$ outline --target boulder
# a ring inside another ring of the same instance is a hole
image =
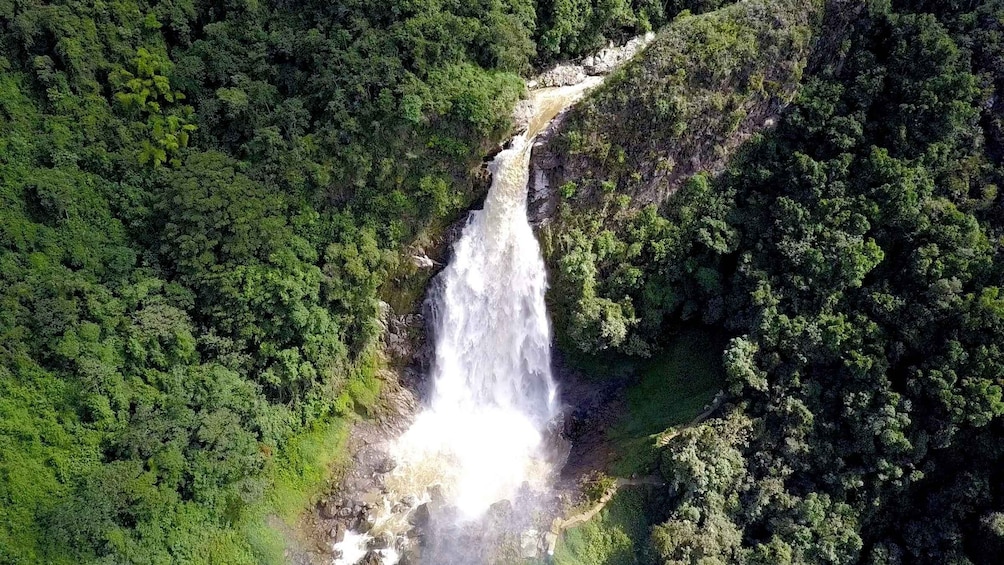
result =
[[[322,502],[319,507],[319,513],[322,518],[331,519],[338,517],[339,513],[339,506],[336,501],[329,499]]]
[[[446,499],[443,490],[442,485],[438,484],[430,486],[427,490],[430,498],[428,503],[430,510],[434,511],[442,509],[446,504]]]
[[[580,83],[585,80],[587,75],[582,66],[578,65],[564,64],[560,64],[540,75],[537,80],[538,85],[542,87],[557,87],[573,85]]]
[[[331,539],[335,543],[339,543],[343,541],[345,536],[345,529],[344,524],[338,523],[330,530],[329,534]]]
[[[409,517],[408,520],[414,527],[419,529],[427,527],[431,519],[431,513],[429,507],[429,503],[423,503],[414,510]]]
[[[385,457],[377,463],[374,469],[376,473],[383,474],[389,473],[395,469],[398,463],[392,458],[388,456],[389,457]]]

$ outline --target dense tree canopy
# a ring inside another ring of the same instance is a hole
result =
[[[641,178],[619,177],[616,163],[594,172],[596,179],[609,172],[621,184],[607,194],[567,194],[566,215],[553,234],[557,287],[571,294],[555,300],[568,348],[591,353],[609,349],[644,355],[656,350],[677,328],[698,322],[720,328],[734,336],[723,355],[733,402],[720,419],[686,432],[664,449],[659,468],[670,484],[668,521],[654,528],[651,543],[663,563],[996,563],[1001,555],[1004,470],[1004,321],[1001,200],[998,191],[1004,171],[1000,148],[1003,5],[999,2],[893,2],[870,2],[856,17],[838,52],[811,74],[776,128],[748,141],[720,176],[696,175],[662,206],[635,210],[620,193],[635,194]]]
[[[556,324],[564,348],[581,353],[654,354],[679,327],[704,323],[731,335],[723,355],[730,399],[718,418],[682,433],[662,449],[655,471],[666,479],[665,507],[646,550],[662,563],[994,563],[1004,549],[1004,254],[1004,205],[998,189],[1004,178],[1004,5],[998,0],[826,2],[827,16],[845,22],[815,41],[820,1],[746,0],[722,11],[723,1],[581,0],[419,0],[400,2],[0,1],[0,563],[258,563],[283,558],[264,527],[264,512],[283,512],[281,494],[324,481],[305,447],[374,402],[380,300],[401,268],[400,250],[425,231],[441,229],[479,196],[473,169],[511,129],[510,111],[525,89],[520,75],[672,21],[672,39],[651,59],[631,66],[572,119],[563,147],[597,162],[590,175],[561,186],[563,205],[550,236]],[[725,170],[692,174],[666,202],[637,209],[632,199],[677,167],[658,147],[689,137],[707,137],[712,154],[733,154]],[[750,100],[781,110],[776,128],[728,146],[752,116]],[[619,130],[591,131],[610,107],[630,117]],[[634,100],[630,85],[651,84]]]

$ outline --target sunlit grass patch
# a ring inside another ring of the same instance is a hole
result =
[[[644,559],[649,531],[649,524],[646,517],[644,487],[627,487],[617,493],[597,516],[591,520],[564,532],[555,548],[554,563],[558,565],[633,565],[648,562]]]
[[[685,425],[699,415],[724,385],[724,371],[721,358],[724,342],[719,336],[703,330],[689,330],[674,338],[661,354],[638,365],[638,379],[626,390],[623,415],[608,429],[608,437],[613,443],[618,456],[610,472],[620,477],[650,471],[656,456],[654,448],[656,437],[670,428]]]

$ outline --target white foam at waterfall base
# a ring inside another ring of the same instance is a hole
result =
[[[532,422],[517,411],[487,408],[479,411],[433,410],[422,413],[411,428],[398,443],[397,459],[402,462],[417,481],[416,490],[420,490],[423,484],[440,484],[445,498],[458,508],[461,518],[472,519],[478,517],[495,502],[511,498],[525,482],[540,488],[546,477],[546,467],[538,456],[541,435]]]
[[[342,541],[333,544],[333,548],[340,556],[334,560],[333,565],[356,565],[365,557],[369,550],[369,546],[373,539],[370,535],[349,530],[345,534]],[[377,551],[381,558],[382,565],[396,565],[400,560],[400,554],[395,548],[384,548]]]
[[[332,548],[341,556],[334,560],[334,565],[354,565],[364,558],[367,552],[367,547],[372,537],[364,533],[359,533],[351,531],[347,531],[342,541],[335,543]]]

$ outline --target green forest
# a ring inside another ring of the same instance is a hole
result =
[[[509,133],[511,107],[524,93],[520,73],[659,25],[675,7],[651,1],[470,2],[431,0],[396,2],[26,1],[0,1],[0,512],[0,563],[249,563],[282,561],[282,545],[264,524],[266,514],[295,515],[323,483],[348,419],[366,414],[378,388],[378,301],[386,284],[400,271],[400,248],[428,229],[448,223],[483,192],[472,174],[485,152]]]
[[[525,77],[646,31],[660,32],[655,44],[575,109],[554,144],[587,171],[561,185],[557,217],[541,234],[552,285],[549,301],[559,350],[583,366],[605,357],[649,363],[673,351],[681,331],[721,334],[727,401],[715,416],[662,446],[646,465],[666,483],[645,509],[635,548],[603,563],[715,564],[995,564],[1004,551],[1004,233],[1004,0],[425,0],[302,2],[179,0],[0,0],[0,564],[282,563],[284,541],[270,520],[294,520],[326,486],[352,420],[369,417],[378,399],[383,364],[380,301],[417,307],[403,289],[417,283],[404,249],[442,232],[484,196],[483,159],[514,132],[511,109],[526,94]],[[691,170],[665,156],[704,143],[722,170]],[[747,130],[765,103],[777,127]],[[658,184],[666,195],[654,203],[640,196]]]
[[[550,232],[557,324],[565,349],[584,357],[613,353],[654,356],[688,327],[710,327],[731,336],[723,354],[729,404],[718,417],[690,429],[661,449],[654,470],[667,480],[662,507],[649,511],[652,530],[626,562],[672,564],[993,564],[1004,555],[1004,214],[999,187],[1004,178],[1004,109],[998,95],[1004,85],[1004,2],[928,1],[829,4],[819,23],[835,50],[808,55],[801,87],[775,129],[754,134],[731,155],[722,174],[693,174],[662,206],[633,207],[631,201],[660,170],[638,165],[666,145],[693,143],[693,99],[727,81],[736,87],[720,104],[743,113],[743,98],[762,84],[756,64],[722,69],[722,58],[685,59],[677,80],[650,80],[659,60],[625,69],[578,110],[559,145],[583,160],[589,173],[564,185],[559,223]],[[733,26],[757,8],[747,4],[677,22],[695,50],[740,43],[735,53],[756,53],[770,37]],[[625,91],[648,101],[639,107]]]

